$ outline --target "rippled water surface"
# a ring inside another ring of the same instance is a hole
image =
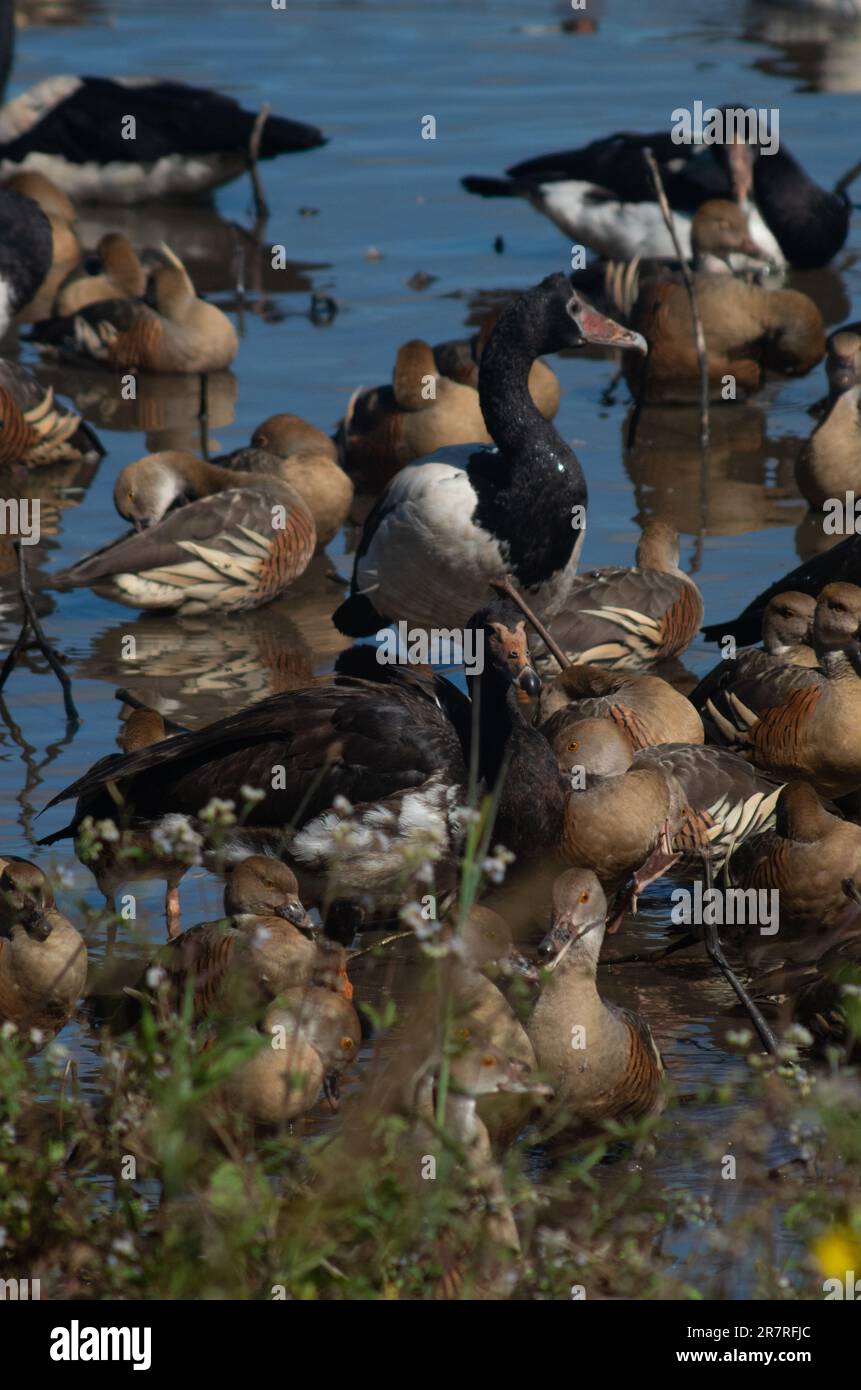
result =
[[[121,0],[67,7],[73,20],[20,30],[10,95],[52,73],[153,73],[221,88],[254,109],[268,100],[276,111],[321,125],[332,142],[321,150],[262,166],[271,215],[265,237],[285,246],[290,268],[277,272],[249,246],[249,188],[244,180],[219,192],[213,208],[82,209],[80,226],[87,244],[111,227],[129,228],[137,244],[166,240],[185,258],[200,290],[235,312],[242,347],[234,369],[211,383],[211,452],[233,449],[271,412],[293,410],[329,430],[356,387],[387,380],[399,342],[418,335],[433,342],[462,334],[476,292],[527,286],[569,263],[565,238],[524,204],[473,199],[458,187],[462,173],[498,172],[514,160],[621,130],[666,127],[673,109],[694,100],[780,106],[782,140],[828,186],[857,158],[861,28],[774,7],[692,0],[605,0],[594,33],[563,33],[558,22],[573,12],[557,0],[366,3],[291,0],[287,11],[237,0]],[[242,619],[141,617],[84,591],[40,598],[47,628],[67,660],[83,722],[67,739],[58,688],[40,666],[16,671],[7,688],[0,744],[3,850],[32,856],[33,838],[64,823],[62,806],[33,824],[33,815],[54,793],[115,746],[120,685],[194,726],[278,689],[286,677],[327,670],[342,642],[329,621],[356,536],[348,529],[281,603]],[[629,406],[624,389],[602,404],[613,367],[603,359],[555,360],[564,393],[557,424],[576,445],[591,488],[586,563],[630,562],[639,521],[658,511],[682,529],[685,563],[697,566],[709,620],[732,615],[751,595],[796,562],[796,529],[805,514],[793,484],[791,459],[812,426],[805,408],[824,392],[822,370],[716,415],[708,486],[703,489],[693,422],[678,411],[644,417],[634,452],[623,453]],[[29,553],[37,582],[119,532],[111,486],[122,465],[148,451],[198,443],[196,382],[147,381],[136,403],[120,401],[118,381],[106,375],[62,372],[62,384],[100,433],[108,455],[87,477],[60,468],[30,484],[43,500],[44,543]],[[634,976],[621,965],[607,973],[613,996],[644,1008],[681,1092],[730,1065],[722,1039],[734,1016],[727,987],[698,958]],[[861,316],[858,217],[846,247],[829,270],[793,279],[816,298],[829,324]],[[219,886],[200,871],[182,885],[185,922],[218,914]],[[0,545],[0,616],[6,641],[18,630],[11,553]],[[161,938],[161,886],[140,887],[138,932]],[[96,1043],[75,1023],[65,1031],[88,1085],[96,1083]],[[662,940],[668,900],[659,890],[636,930],[640,939]],[[312,290],[332,296],[340,311],[329,326],[315,325],[307,315]],[[77,867],[69,898],[101,902],[86,871]],[[658,1160],[671,1183],[701,1185],[673,1162],[671,1149]],[[685,658],[694,673],[714,662],[714,650],[698,641]],[[422,116],[436,117],[436,140],[421,139]],[[137,660],[122,660],[123,636],[136,637]],[[36,7],[31,15],[65,17],[64,7]],[[434,278],[423,290],[408,284],[417,271]],[[98,937],[89,943],[96,962],[104,946]]]

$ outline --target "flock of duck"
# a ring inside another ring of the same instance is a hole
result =
[[[773,376],[806,374],[827,356],[828,397],[796,467],[799,488],[814,510],[861,478],[861,324],[827,334],[819,309],[805,293],[780,287],[785,268],[824,266],[845,244],[851,213],[845,190],[823,191],[784,148],[766,159],[755,145],[677,146],[664,134],[620,135],[514,166],[505,178],[466,178],[475,194],[524,196],[597,257],[572,275],[554,273],[504,304],[471,338],[434,345],[417,338],[397,349],[391,383],[356,393],[333,435],[286,411],[263,420],[244,449],[214,460],[172,450],[144,456],[118,472],[113,499],[128,532],[51,577],[58,590],[84,586],[131,608],[187,614],[250,610],[283,595],[350,516],[356,490],[377,498],[364,522],[348,592],[332,617],[342,635],[368,639],[394,621],[422,631],[460,631],[483,656],[461,687],[424,665],[382,665],[366,643],[343,652],[335,672],[189,731],[175,728],[155,709],[134,709],[113,751],[48,804],[73,802],[71,821],[41,843],[72,841],[112,908],[119,888],[148,876],[164,880],[168,940],[122,999],[110,1027],[133,1027],[144,1001],[166,1018],[188,1001],[203,1040],[227,1017],[288,1045],[263,1047],[218,1089],[218,1103],[264,1128],[304,1116],[357,1056],[367,1023],[350,979],[354,937],[400,917],[435,958],[434,976],[453,1000],[456,1027],[442,1038],[429,1010],[420,1065],[401,1066],[388,1100],[413,1118],[418,1153],[433,1141],[434,1092],[444,1062],[451,1070],[444,1115],[487,1197],[499,1192],[495,1155],[529,1123],[570,1136],[663,1108],[663,1065],[646,1020],[605,1000],[596,982],[604,938],[658,877],[780,892],[780,948],[760,991],[806,1022],[817,1045],[848,1044],[838,971],[861,958],[861,751],[854,724],[861,707],[861,562],[852,537],[787,576],[716,632],[763,643],[731,650],[691,693],[672,684],[673,666],[701,629],[704,605],[696,582],[679,567],[679,535],[661,518],[645,524],[633,563],[578,571],[589,511],[587,476],[553,423],[561,390],[544,355],[593,347],[617,354],[636,401],[689,402],[701,391],[691,303],[642,150],[655,154],[683,254],[690,255],[714,400],[749,396]],[[0,302],[8,322],[25,311],[44,356],[103,372],[210,374],[231,364],[240,347],[229,317],[200,298],[179,256],[111,232],[85,259],[76,236],[74,197],[128,200],[211,188],[262,158],[323,143],[311,126],[248,114],[223,97],[162,82],[121,89],[104,79],[58,79],[0,109]],[[70,1018],[87,986],[85,939],[58,909],[45,871],[10,857],[0,875],[0,1017],[39,1046]],[[0,458],[32,468],[103,454],[92,428],[18,363],[0,364]],[[181,930],[182,876],[202,863],[225,878],[224,918]],[[525,1022],[505,994],[514,977],[536,998]],[[129,110],[138,112],[140,148],[113,135]],[[515,1249],[518,1233],[497,1201],[498,1240]],[[482,870],[482,901],[462,900],[459,884]],[[714,933],[705,942],[752,1008]],[[762,944],[751,925],[734,928],[741,954]],[[518,949],[542,938],[530,963]]]

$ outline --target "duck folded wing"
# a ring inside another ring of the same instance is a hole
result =
[[[684,649],[695,635],[702,618],[702,602],[696,587],[679,577],[654,569],[632,569],[620,567],[603,569],[575,578],[564,611],[553,621],[553,635],[572,660],[579,662],[600,662],[619,668],[661,660]]]

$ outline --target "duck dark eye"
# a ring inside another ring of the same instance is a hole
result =
[[[511,650],[508,654],[509,659],[513,660],[517,658],[518,654],[515,650]]]
[[[573,740],[568,743],[567,748],[568,751],[575,751],[579,748],[579,743],[577,740]]]
[[[481,1067],[493,1067],[496,1063],[496,1058],[490,1055],[486,1055],[481,1058]]]

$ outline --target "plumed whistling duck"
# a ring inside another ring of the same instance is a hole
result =
[[[68,316],[45,320],[34,326],[32,337],[47,355],[101,365],[113,370],[132,369],[155,372],[208,373],[228,368],[238,352],[238,335],[228,317],[216,306],[197,298],[193,283],[179,258],[164,245],[160,250],[168,263],[155,270],[148,281],[146,299],[111,299],[84,306],[81,311]]]
[[[33,198],[0,187],[0,336],[5,334],[15,316],[33,300],[51,268],[53,259],[53,240],[51,222]]]
[[[779,893],[780,925],[822,933],[858,919],[858,901],[847,892],[848,880],[861,893],[861,827],[826,810],[812,786],[803,782],[790,782],[783,790],[777,803],[775,828],[740,848],[731,863],[732,879],[745,889],[776,889]]]
[[[86,306],[108,300],[142,297],[146,291],[148,274],[128,238],[121,232],[109,232],[100,237],[92,262],[87,265],[84,273],[68,281],[59,291],[53,313],[60,317],[74,315]]]
[[[75,200],[131,204],[154,198],[203,194],[235,178],[249,168],[249,143],[258,117],[227,96],[203,88],[147,77],[68,76],[47,77],[0,108],[0,168],[5,174],[19,169],[41,171]],[[266,160],[282,154],[314,149],[326,143],[318,128],[271,114],[263,124],[257,158]],[[14,0],[0,0],[0,54],[9,68],[14,44]]]
[[[850,324],[829,336],[826,364],[829,392],[824,414],[796,460],[795,476],[799,489],[812,509],[820,509],[831,499],[842,499],[848,491],[861,492],[861,324]]]
[[[136,529],[53,576],[59,587],[90,587],[104,596],[134,608],[200,613],[212,610],[237,611],[257,607],[278,597],[308,565],[314,553],[316,539],[312,515],[297,492],[274,474],[238,474],[177,451],[146,456],[120,471],[113,496],[118,510]]]
[[[324,988],[307,986],[288,990],[266,1013],[259,1031],[265,1042],[250,1060],[240,1065],[217,1089],[216,1101],[226,1106],[231,1117],[239,1116],[257,1127],[273,1128],[300,1117],[313,1107],[323,1091],[334,1098],[341,1075],[357,1055],[362,1033],[357,1013],[346,998]]]
[[[492,448],[466,445],[423,458],[397,473],[367,518],[355,562],[350,594],[333,618],[340,631],[353,636],[374,634],[388,619],[406,620],[418,626],[463,627],[474,609],[486,601],[488,584],[508,573],[541,613],[551,613],[562,606],[574,575],[582,542],[587,496],[585,479],[575,454],[536,407],[528,392],[528,372],[538,354],[591,342],[644,352],[643,339],[600,315],[573,292],[566,276],[556,273],[513,301],[503,312],[483,351],[478,392],[482,414],[496,446]]]
[[[541,1073],[554,1087],[554,1100],[545,1113],[545,1122],[556,1132],[596,1132],[605,1121],[623,1121],[660,1113],[664,1104],[662,1083],[664,1066],[649,1026],[639,1014],[604,1001],[598,990],[596,976],[608,915],[607,900],[598,878],[589,869],[572,869],[559,876],[553,886],[551,927],[538,949],[538,959],[547,974],[527,1029]],[[583,1047],[576,1047],[577,1036],[583,1037]]]
[[[228,832],[225,853],[247,855],[246,835],[270,827],[302,877],[304,901],[322,900],[324,891],[305,881],[315,875],[342,878],[350,892],[389,895],[409,863],[413,869],[446,853],[460,832],[460,810],[467,800],[470,709],[465,697],[447,682],[392,668],[391,680],[373,683],[341,677],[335,683],[279,694],[199,730],[180,735],[130,755],[104,758],[56,799],[78,798],[73,822],[48,838],[47,844],[78,834],[83,821],[110,818],[151,835],[167,822],[162,838],[175,834],[178,820],[200,842],[199,812],[214,796],[244,806],[244,786],[265,792],[249,806],[233,847]],[[498,774],[518,692],[535,695],[540,683],[531,667],[522,616],[510,603],[500,601],[475,616],[473,625],[483,633],[485,666],[481,676],[480,737],[483,741],[479,772],[492,783]],[[332,807],[340,795],[356,808],[347,817]],[[550,758],[547,743],[532,731]]]
[[[57,909],[51,888],[41,869],[25,859],[0,860],[0,1022],[13,1024],[21,1031],[37,1030],[45,1043],[68,1021],[84,989],[87,971],[87,950],[81,935]]]
[[[792,376],[807,373],[822,357],[825,350],[825,328],[819,309],[807,295],[795,290],[772,290],[721,274],[697,274],[695,282],[708,355],[710,392],[715,399],[737,399],[761,389],[768,371]],[[649,342],[648,371],[625,365],[625,377],[637,399],[672,403],[698,400],[700,377],[693,318],[687,289],[680,279],[669,277],[642,284],[629,321]],[[733,397],[723,397],[727,378],[733,379]]]
[[[703,601],[696,583],[679,568],[679,539],[674,527],[657,517],[646,521],[636,552],[636,565],[632,568],[609,566],[581,573],[574,578],[561,610],[553,617],[552,634],[571,662],[605,665],[610,670],[638,669],[680,655],[695,637],[703,617]],[[550,658],[539,641],[534,644],[538,669],[542,675],[549,669]]]
[[[439,372],[452,380],[478,389],[480,361],[486,343],[499,318],[501,309],[490,313],[484,318],[478,331],[467,339],[454,339],[435,345],[433,349],[434,361]],[[553,419],[558,410],[561,396],[560,384],[553,370],[542,360],[536,359],[529,372],[529,391],[533,400],[546,419]]]
[[[761,647],[743,648],[720,662],[702,679],[691,693],[690,701],[698,709],[703,709],[708,699],[721,689],[727,679],[743,678],[761,669],[768,671],[774,662],[811,669],[818,666],[818,658],[811,644],[816,602],[810,595],[790,591],[775,595],[766,606],[763,615]]]
[[[69,461],[96,462],[104,452],[96,435],[77,413],[55,401],[52,387],[47,389],[30,373],[17,363],[0,359],[0,465],[19,463],[34,467]]]
[[[845,191],[829,192],[816,185],[782,143],[769,154],[758,144],[734,140],[726,144],[676,143],[667,132],[644,135],[621,133],[598,139],[581,148],[536,157],[511,166],[505,179],[469,176],[461,181],[467,190],[482,196],[525,196],[572,240],[585,243],[607,259],[628,260],[636,256],[672,257],[676,252],[655,197],[651,174],[641,151],[650,147],[659,166],[683,255],[690,256],[690,218],[702,202],[714,197],[731,197],[747,208],[753,240],[775,261],[810,268],[827,264],[843,246],[849,231],[850,207]]]
[[[813,644],[821,669],[807,669],[755,653],[739,672],[737,662],[727,662],[717,681],[710,683],[704,704],[720,741],[742,750],[759,766],[787,777],[810,781],[823,796],[842,796],[861,788],[861,756],[854,733],[861,714],[861,676],[859,672],[858,633],[861,622],[861,588],[847,584],[829,584],[817,598],[813,622]]]
[[[633,876],[638,890],[664,873],[702,875],[706,855],[717,872],[738,844],[773,827],[776,801],[782,784],[727,750],[704,745],[664,744],[634,752],[626,735],[609,720],[566,720],[562,711],[553,717],[556,724],[552,752],[572,786],[566,810],[564,849],[569,863],[593,869],[604,884],[617,884]]]
[[[568,666],[549,684],[543,684],[539,702],[539,728],[552,743],[558,721],[569,716],[611,719],[627,735],[634,750],[664,743],[702,743],[704,739],[703,725],[699,715],[689,699],[660,677],[649,673],[611,673],[598,666],[585,664]]]
[[[181,1009],[187,988],[192,990],[192,1018],[195,1023],[209,1015],[238,1016],[263,1003],[271,1002],[290,988],[313,984],[352,996],[343,948],[331,940],[316,943],[305,933],[311,926],[298,895],[297,879],[288,865],[266,856],[251,856],[228,869],[225,883],[223,920],[197,924],[171,940],[152,961],[162,974],[154,991],[147,984],[147,972],[138,988],[156,995],[159,1006],[171,1011]]]
[[[349,512],[353,498],[353,483],[339,464],[337,447],[332,439],[312,424],[293,414],[283,412],[268,417],[254,430],[250,447],[238,449],[229,455],[213,460],[217,464],[240,471],[259,473],[274,472],[297,491],[308,507],[314,519],[318,546],[325,546],[342,526]]]

